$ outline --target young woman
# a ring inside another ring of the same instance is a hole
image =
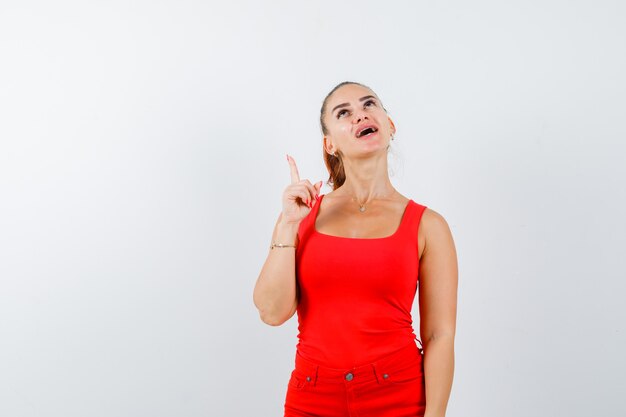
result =
[[[448,224],[440,214],[402,195],[393,187],[388,176],[387,152],[396,129],[377,95],[369,87],[353,82],[343,82],[332,89],[323,101],[320,117],[324,157],[333,191],[320,195],[321,181],[314,184],[300,177],[294,159],[287,156],[292,178],[282,197],[282,209],[274,229],[269,253],[254,288],[254,302],[264,323],[279,326],[298,312],[299,331],[293,371],[287,385],[283,416],[353,416],[397,417],[410,416],[444,417],[453,381],[458,272],[456,250]],[[419,288],[420,349],[417,345],[411,317],[412,304]]]

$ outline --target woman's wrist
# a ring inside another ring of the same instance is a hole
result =
[[[282,244],[295,245],[295,242],[299,226],[299,223],[291,223],[287,222],[279,221],[276,227],[272,243],[278,243]]]

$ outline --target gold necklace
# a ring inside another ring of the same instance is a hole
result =
[[[361,204],[356,198],[357,197],[352,197],[352,200],[357,202],[358,205],[359,203],[359,211],[362,212],[366,212],[364,211],[366,210],[365,203]]]
[[[359,204],[359,210],[360,212],[364,212],[366,210],[365,205],[366,204],[361,204],[356,200],[357,199],[353,197],[352,199],[353,201],[357,201],[357,204]]]

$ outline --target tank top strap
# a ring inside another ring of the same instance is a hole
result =
[[[301,242],[307,238],[309,234],[313,231],[314,227],[314,223],[320,206],[320,200],[322,196],[320,193],[320,198],[313,207],[310,211],[301,221],[298,228],[298,238]]]
[[[403,226],[404,228],[403,233],[409,236],[417,242],[417,238],[418,230],[421,219],[423,213],[426,208],[426,206],[420,204],[411,199],[408,204],[405,215],[406,217],[403,222]]]

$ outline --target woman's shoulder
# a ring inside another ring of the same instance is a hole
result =
[[[423,212],[420,224],[420,234],[425,240],[424,244],[427,245],[429,241],[431,244],[452,239],[452,235],[450,226],[444,215],[429,207],[427,207]]]
[[[437,211],[425,205],[421,206],[425,207],[422,216],[424,222],[431,224],[435,227],[440,227],[443,225],[447,225],[447,221],[443,215]]]
[[[419,258],[421,259],[426,247],[434,245],[438,242],[449,237],[451,234],[447,221],[442,214],[423,203],[412,199],[416,206],[422,210],[419,218],[419,222],[417,227],[419,231],[417,235],[418,241]]]
[[[439,230],[443,225],[447,226],[447,222],[444,216],[439,212],[420,200],[411,199],[418,207],[422,208],[423,212],[421,216],[421,220],[422,226],[426,226],[430,229],[434,228]]]

